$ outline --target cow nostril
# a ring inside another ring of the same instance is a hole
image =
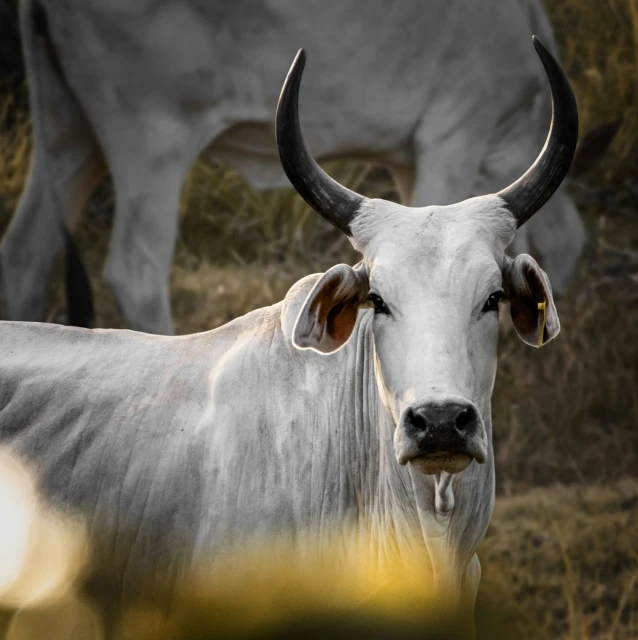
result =
[[[470,424],[472,420],[472,413],[471,409],[467,408],[458,414],[455,420],[455,424],[458,430],[462,430]]]
[[[412,416],[412,420],[411,420],[413,428],[419,431],[425,431],[427,427],[427,422],[425,418],[421,415],[417,413],[413,413]]]

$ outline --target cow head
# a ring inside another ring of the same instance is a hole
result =
[[[394,445],[398,463],[410,463],[425,474],[462,471],[473,459],[482,464],[488,455],[488,438],[483,416],[488,416],[496,369],[499,301],[509,299],[513,324],[522,340],[536,347],[558,335],[559,324],[549,281],[536,262],[525,254],[511,260],[504,253],[516,230],[544,204],[565,177],[575,150],[578,129],[576,104],[568,82],[558,63],[536,38],[534,44],[548,74],[553,98],[553,118],[547,142],[533,166],[517,181],[499,193],[466,200],[455,205],[409,208],[388,201],[367,199],[339,185],[322,171],[305,148],[298,117],[298,94],[305,58],[303,50],[298,53],[283,87],[277,113],[277,140],[283,168],[299,193],[317,211],[349,236],[354,247],[363,254],[363,261],[354,268],[338,264],[320,278],[302,306],[292,333],[295,346],[328,354],[341,348],[350,338],[361,306],[373,306],[374,370],[382,401],[395,423]]]

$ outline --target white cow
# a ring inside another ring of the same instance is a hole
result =
[[[339,523],[368,527],[369,538],[382,541],[373,554],[380,558],[396,549],[412,563],[428,552],[436,585],[457,601],[473,605],[481,570],[475,553],[490,521],[494,497],[494,462],[490,402],[496,372],[499,301],[509,299],[513,323],[523,341],[535,346],[555,338],[560,328],[548,278],[530,256],[505,257],[515,232],[555,191],[569,168],[577,138],[577,107],[564,73],[538,39],[535,45],[549,76],[555,111],[548,140],[536,163],[506,190],[451,205],[414,208],[359,196],[331,180],[312,159],[302,139],[296,103],[306,54],[300,51],[286,80],[277,110],[277,139],[282,165],[295,188],[316,210],[348,235],[364,258],[355,268],[342,264],[296,282],[282,302],[250,313],[212,331],[181,337],[162,337],[122,330],[89,330],[34,323],[0,322],[0,432],[2,441],[36,464],[45,496],[90,515],[94,537],[102,538],[126,591],[143,574],[147,584],[166,584],[229,546],[272,531],[314,532],[319,536]],[[402,540],[421,541],[403,548]]]
[[[184,177],[194,158],[204,150],[236,166],[257,187],[278,186],[285,180],[278,163],[271,120],[283,74],[292,52],[302,44],[312,53],[312,76],[304,96],[304,126],[313,155],[320,158],[348,157],[375,161],[391,169],[405,205],[446,205],[477,194],[493,192],[525,171],[542,143],[550,111],[542,73],[524,42],[536,30],[553,51],[553,36],[540,0],[343,0],[339,2],[283,0],[250,2],[218,0],[21,0],[21,24],[34,124],[34,153],[27,187],[0,250],[0,263],[8,319],[43,321],[52,263],[61,246],[60,215],[74,227],[85,201],[109,165],[117,195],[115,221],[105,274],[132,328],[154,333],[172,334],[168,279],[178,222],[178,201]],[[569,196],[559,190],[549,205],[515,237],[515,251],[536,251],[558,291],[563,290],[583,246],[585,232]]]

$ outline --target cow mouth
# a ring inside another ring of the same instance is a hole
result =
[[[427,475],[437,474],[443,471],[450,473],[461,473],[475,460],[479,464],[485,463],[488,457],[488,445],[484,426],[479,412],[472,429],[467,429],[464,424],[459,426],[452,422],[451,424],[427,425],[425,429],[419,423],[415,426],[413,418],[409,411],[405,411],[394,433],[394,448],[397,461],[401,466],[410,463],[412,467]]]
[[[459,473],[465,470],[470,464],[475,457],[467,453],[463,453],[456,451],[438,451],[432,453],[422,454],[414,456],[407,460],[413,467],[422,473],[429,475],[437,474],[443,471],[452,474]]]

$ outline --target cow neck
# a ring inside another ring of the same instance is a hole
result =
[[[355,402],[351,404],[354,415],[348,416],[348,424],[342,425],[343,431],[354,437],[353,448],[358,458],[356,462],[362,470],[357,491],[362,498],[359,510],[361,518],[370,528],[369,532],[372,537],[385,540],[388,547],[407,551],[416,544],[421,546],[422,539],[418,516],[415,506],[413,485],[408,470],[397,463],[393,445],[394,423],[382,402],[375,376],[374,361],[373,312],[363,315],[351,339],[352,351],[347,375],[353,377],[346,385],[354,394]]]

